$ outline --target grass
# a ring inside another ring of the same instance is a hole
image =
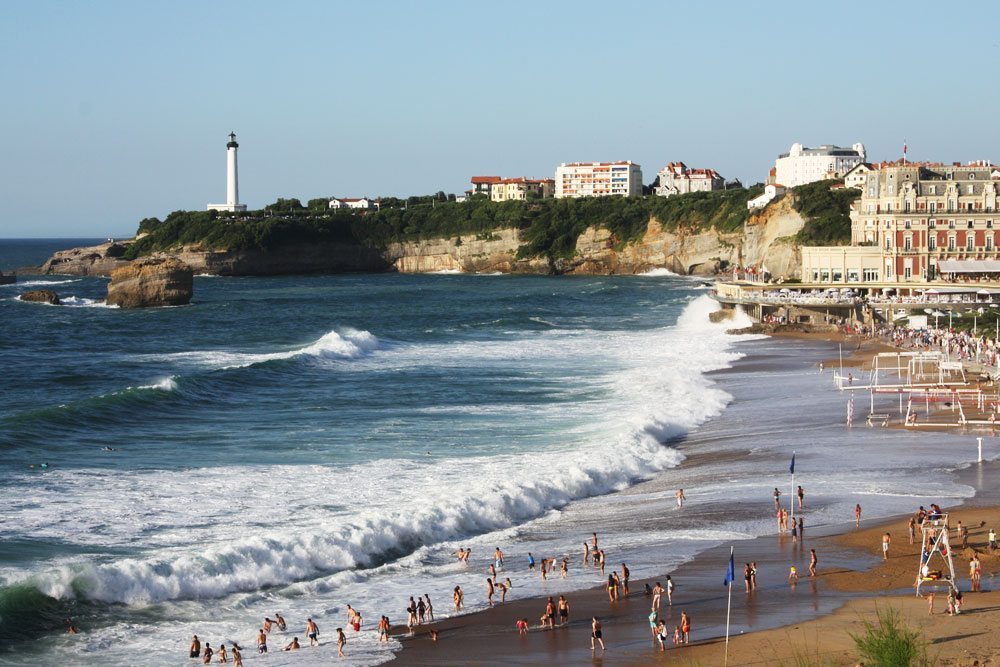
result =
[[[867,667],[923,667],[932,665],[933,661],[928,655],[928,643],[919,630],[912,629],[903,622],[900,612],[893,608],[876,608],[876,621],[863,620],[864,631],[858,634],[850,634],[857,651]]]

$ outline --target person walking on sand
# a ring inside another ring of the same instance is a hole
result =
[[[612,572],[612,576],[616,585],[616,591],[615,595],[616,601],[619,599],[621,590],[623,589],[623,585],[622,578],[617,570]]]
[[[606,650],[603,638],[602,625],[595,615],[592,620],[591,647],[592,651],[596,650],[595,642],[600,644],[602,651]]]
[[[318,626],[311,618],[307,618],[306,630],[306,634],[310,641],[310,646],[319,646],[318,637]]]
[[[456,585],[453,592],[453,600],[456,613],[461,610],[464,606],[463,601],[464,596],[462,590],[460,586]]]
[[[623,561],[621,570],[622,590],[624,597],[629,597],[629,587],[630,571],[626,564]]]
[[[804,489],[800,484],[797,488],[797,494],[799,510],[802,511],[804,504]]]
[[[680,625],[684,644],[690,644],[690,637],[691,623],[690,616],[684,611],[682,611],[681,616]]]
[[[494,605],[493,599],[494,593],[494,586],[492,577],[486,579],[487,588],[487,592],[488,606],[493,607]]]
[[[856,504],[854,512],[856,521],[856,527],[860,527],[861,516],[862,514],[862,509],[860,504]]]
[[[343,649],[346,644],[347,640],[342,628],[337,628],[336,630],[337,636],[338,657],[345,657]]]
[[[548,597],[545,612],[545,616],[547,620],[547,623],[550,629],[554,629],[555,625],[554,619],[556,611],[552,596]]]
[[[928,615],[933,615],[934,611],[934,592],[930,592],[928,595]]]
[[[617,585],[614,579],[613,575],[608,575],[607,591],[609,598],[609,602],[614,603],[617,599]]]
[[[658,612],[661,606],[661,595],[664,591],[664,589],[659,582],[658,581],[652,590],[652,604],[651,608],[653,612]]]
[[[666,593],[668,601],[668,606],[672,606],[672,595],[674,591],[674,583],[670,575],[666,575]]]
[[[564,596],[560,595],[558,600],[557,609],[559,617],[559,625],[562,626],[567,624],[569,620],[569,615],[570,605]]]
[[[997,534],[995,529],[991,528],[988,533],[988,547],[991,552],[995,551],[998,547]]]
[[[915,536],[916,521],[914,517],[910,516],[908,523],[908,532],[909,544],[912,545],[914,544]]]
[[[816,577],[818,560],[817,555],[815,549],[810,549],[810,558],[809,571],[810,577]]]
[[[678,508],[682,508],[686,497],[683,489],[679,489],[675,495],[677,503]]]
[[[889,532],[885,532],[882,537],[882,548],[883,560],[888,560],[888,554],[889,548],[891,541],[891,536]]]

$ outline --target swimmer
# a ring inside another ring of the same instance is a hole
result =
[[[233,657],[233,667],[243,667],[242,655],[239,646],[233,643],[232,653]]]
[[[257,643],[259,654],[267,654],[267,636],[263,628],[261,628],[257,637]]]
[[[683,489],[679,489],[675,494],[677,505],[679,508],[683,507],[684,502],[686,499]]]
[[[307,618],[306,633],[310,641],[310,646],[314,646],[319,645],[318,638],[318,626],[311,618]]]
[[[219,663],[227,663],[228,661],[227,651],[224,643],[220,644],[218,653],[219,657]]]
[[[453,596],[454,606],[456,611],[460,611],[463,607],[463,603],[464,595],[460,586],[456,585],[454,589]]]
[[[214,653],[210,646],[211,645],[206,641],[203,654],[203,664],[210,664]]]
[[[285,631],[287,628],[286,622],[280,613],[275,613],[275,621],[278,627],[281,631]]]
[[[340,657],[344,657],[343,649],[346,644],[346,637],[344,633],[342,628],[336,628],[337,636],[338,656]]]
[[[283,651],[289,651],[296,650],[300,649],[300,645],[299,641],[297,637],[293,637],[292,641],[284,647]]]

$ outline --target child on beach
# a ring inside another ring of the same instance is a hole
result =
[[[526,618],[523,618],[517,621],[516,625],[519,635],[527,635],[528,631],[528,622]]]
[[[661,652],[664,652],[668,636],[666,626],[664,621],[660,620],[654,630],[654,634],[659,643]]]
[[[675,626],[673,641],[674,645],[679,645],[681,642],[681,630],[680,626]]]
[[[690,644],[690,637],[691,623],[690,618],[685,611],[682,611],[680,620],[681,624],[681,631],[684,644]]]
[[[798,578],[796,567],[794,565],[790,566],[790,570],[789,574],[788,581],[793,584],[797,582]]]
[[[344,657],[343,649],[346,644],[346,636],[344,633],[342,628],[336,628],[337,636],[338,657]]]

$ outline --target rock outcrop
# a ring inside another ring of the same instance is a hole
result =
[[[111,241],[94,246],[75,248],[57,252],[35,272],[42,274],[63,274],[83,276],[106,276],[118,268],[129,265],[129,261],[120,257],[128,246],[121,243]]]
[[[33,290],[22,293],[19,298],[22,301],[46,303],[52,305],[60,305],[60,300],[57,294],[51,290],[43,289],[41,290]]]
[[[190,302],[193,290],[193,272],[190,266],[175,258],[148,258],[135,261],[112,271],[108,289],[107,304],[127,308],[137,308],[184,305]]]

